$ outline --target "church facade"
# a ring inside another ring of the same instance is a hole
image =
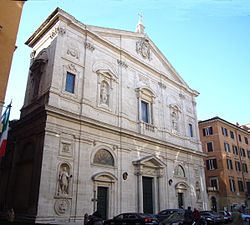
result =
[[[104,219],[112,217],[122,212],[136,212],[155,213],[167,208],[177,208],[190,206],[202,209],[207,209],[207,199],[203,157],[199,136],[195,99],[198,93],[187,85],[152,41],[144,32],[144,26],[140,20],[135,32],[85,25],[58,7],[25,43],[32,48],[31,60],[24,104],[21,110],[21,119],[12,124],[8,150],[4,165],[8,165],[8,160],[12,160],[12,168],[8,170],[8,182],[0,188],[8,188],[8,193],[5,197],[5,202],[13,207],[17,216],[45,223],[81,221],[85,213],[91,214],[98,209]]]

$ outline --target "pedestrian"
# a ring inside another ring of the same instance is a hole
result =
[[[85,224],[88,225],[101,225],[103,224],[103,220],[99,212],[97,211],[96,211],[91,215],[90,214],[89,219],[87,223]]]
[[[199,212],[195,207],[194,210],[192,214],[194,222],[197,224],[198,224],[201,218],[200,212]]]
[[[192,225],[193,221],[193,214],[190,206],[189,205],[186,211],[185,209],[184,218],[184,224],[187,225]]]
[[[236,206],[233,211],[232,215],[232,219],[233,225],[243,225],[242,212],[240,208],[241,207]]]

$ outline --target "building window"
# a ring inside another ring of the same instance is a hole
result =
[[[138,118],[141,123],[145,123],[149,125],[152,125],[154,121],[153,120],[153,104],[155,97],[155,96],[151,90],[143,88],[140,89],[141,88],[137,89],[138,99],[138,108],[139,114]]]
[[[242,157],[246,157],[245,149],[241,148],[240,149],[240,154]]]
[[[141,101],[141,117],[142,121],[146,123],[150,123],[150,118],[149,114],[150,116],[149,109],[149,103],[144,101]]]
[[[213,128],[211,127],[205,127],[207,128],[203,128],[203,136],[208,136],[213,134]]]
[[[238,138],[241,143],[241,135],[239,133]]]
[[[235,192],[235,182],[233,177],[229,177],[229,181],[230,187],[231,192]]]
[[[230,136],[233,140],[234,138],[234,132],[232,131],[230,131]]]
[[[250,150],[247,150],[247,153],[249,159],[250,157]]]
[[[248,138],[247,137],[243,138],[245,139],[245,144],[249,145],[248,144]]]
[[[240,192],[244,192],[244,190],[243,181],[239,179],[238,182],[239,193]]]
[[[213,150],[213,142],[208,142],[207,145],[207,152],[212,152]]]
[[[226,128],[222,127],[221,126],[222,132],[222,133],[224,136],[228,136],[228,132]]]
[[[233,170],[233,166],[232,161],[231,159],[227,159],[227,169],[232,170]]]
[[[208,170],[212,170],[217,169],[217,163],[216,159],[210,159],[206,160],[207,171]]]
[[[218,179],[217,177],[212,177],[208,180],[210,180],[210,186],[213,187],[213,190],[219,190]]]
[[[189,135],[190,137],[194,137],[193,129],[193,125],[190,123],[188,124],[189,128]]]
[[[66,79],[65,91],[66,91],[70,93],[74,93],[75,83],[75,75],[69,72],[67,72]]]
[[[248,197],[250,194],[250,182],[248,181],[246,183],[247,191]]]
[[[226,142],[224,142],[224,148],[227,153],[231,152],[230,151],[230,145]]]
[[[233,146],[233,154],[238,155],[238,150],[237,146],[233,145],[232,148]]]
[[[242,170],[244,173],[248,173],[247,163],[246,165],[246,163],[242,163]]]
[[[241,165],[239,161],[235,161],[235,167],[236,171],[239,171],[240,173],[241,169]]]

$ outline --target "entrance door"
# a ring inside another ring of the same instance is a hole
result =
[[[97,210],[101,215],[104,220],[107,219],[107,215],[108,201],[108,187],[98,187],[97,192]]]
[[[213,197],[215,196],[211,197],[211,210],[215,211],[216,213],[217,211],[217,202],[215,197]]]
[[[144,213],[153,213],[153,187],[152,189],[153,183],[153,178],[148,177],[144,177],[142,178],[143,182],[143,209]]]
[[[184,202],[183,197],[183,193],[178,193],[178,207],[180,208],[184,208]]]

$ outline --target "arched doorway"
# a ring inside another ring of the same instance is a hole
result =
[[[113,215],[113,207],[115,200],[115,194],[114,196],[115,190],[115,186],[117,179],[115,176],[108,172],[104,172],[96,174],[92,178],[94,187],[93,190],[94,190],[93,197],[92,202],[93,200],[93,211],[98,211],[101,215],[104,220],[110,217],[110,215]]]
[[[178,182],[180,183],[177,183],[175,187],[177,198],[177,204],[178,208],[184,208],[186,207],[185,202],[185,196],[188,189],[188,185],[187,184],[183,182]]]

